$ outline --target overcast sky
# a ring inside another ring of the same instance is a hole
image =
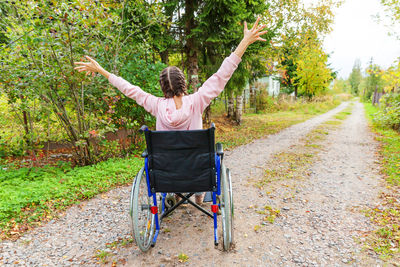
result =
[[[326,51],[331,55],[329,60],[333,68],[338,71],[339,77],[347,78],[351,71],[355,61],[358,57],[361,61],[362,67],[364,70],[372,56],[375,63],[385,68],[390,67],[396,58],[400,57],[400,40],[397,40],[393,37],[388,36],[388,28],[381,23],[377,23],[374,17],[377,13],[384,14],[383,9],[378,0],[345,0],[344,4],[336,10],[335,22],[333,26],[333,31],[326,37],[324,45]],[[306,3],[311,1],[305,0]]]

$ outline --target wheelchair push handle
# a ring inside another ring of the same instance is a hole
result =
[[[144,125],[143,124],[139,130],[140,133],[143,134],[144,134],[144,132],[149,130],[148,127],[149,126]]]

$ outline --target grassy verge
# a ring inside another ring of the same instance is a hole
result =
[[[91,198],[97,194],[104,192],[115,186],[131,182],[142,164],[142,159],[134,157],[125,159],[111,159],[92,166],[79,167],[72,169],[68,166],[36,168],[29,169],[23,168],[16,170],[0,170],[0,239],[9,238],[15,238],[19,237],[21,233],[45,221],[50,220],[55,216],[57,211],[64,210],[69,206],[82,200]]]
[[[372,120],[374,115],[379,109],[368,103],[365,106],[367,117],[369,119],[371,128],[377,135],[376,139],[381,143],[379,150],[381,158],[380,162],[382,168],[381,170],[387,181],[387,192],[380,194],[381,204],[380,206],[366,211],[366,215],[378,226],[378,229],[369,235],[366,242],[366,247],[373,250],[378,253],[383,260],[400,263],[400,204],[399,200],[400,184],[400,134],[394,130],[379,127],[373,124]]]
[[[224,148],[231,148],[252,142],[254,140],[263,137],[267,135],[276,133],[290,126],[307,120],[317,115],[324,113],[340,104],[340,102],[336,100],[329,100],[331,101],[305,103],[301,105],[297,104],[291,109],[289,106],[288,110],[261,114],[244,114],[242,125],[237,125],[225,119],[223,115],[219,115],[212,118],[212,120],[216,125],[216,140],[224,144]]]
[[[386,180],[391,184],[400,186],[400,133],[392,129],[382,128],[378,127],[372,123],[372,119],[374,114],[378,111],[378,108],[366,102],[365,108],[371,127],[374,132],[378,134],[377,139],[382,145],[380,149],[380,153],[382,157],[382,162],[383,172],[386,176]]]

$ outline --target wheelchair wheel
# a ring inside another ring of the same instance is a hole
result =
[[[143,167],[137,175],[135,179],[134,183],[132,187],[130,207],[130,211],[134,240],[135,238],[136,243],[141,250],[145,252],[150,248],[154,234],[155,230],[155,216],[151,212],[150,208],[153,204],[153,201],[151,197],[148,197],[148,191],[145,171]]]
[[[230,180],[229,176],[230,176],[229,170],[222,164],[221,169],[221,189],[220,204],[222,221],[223,247],[224,250],[227,251],[230,249],[233,241],[232,239],[233,235],[233,214],[232,212],[233,208],[233,204],[231,196],[231,188],[229,180]]]

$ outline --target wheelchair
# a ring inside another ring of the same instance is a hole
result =
[[[140,131],[145,134],[146,148],[142,155],[144,159],[144,165],[136,176],[132,186],[130,200],[130,213],[133,235],[137,245],[144,252],[155,246],[159,234],[162,220],[183,203],[189,203],[212,219],[214,224],[214,243],[217,248],[219,243],[218,224],[219,218],[222,225],[222,236],[223,250],[227,251],[231,248],[233,241],[233,224],[234,210],[231,179],[229,170],[223,163],[223,149],[220,143],[215,144],[215,127],[213,123],[211,128],[202,130],[174,131],[151,131],[144,125]],[[212,196],[211,212],[206,210],[189,199],[195,192],[211,192]],[[176,201],[174,194],[180,197],[181,201]]]

